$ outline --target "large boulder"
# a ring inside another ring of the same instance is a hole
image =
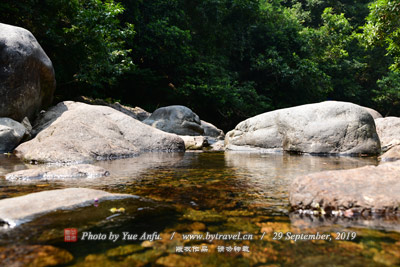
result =
[[[131,117],[115,110],[109,107],[92,105],[77,102],[65,101],[53,107],[38,120],[38,125],[35,126],[35,133],[38,133],[35,138],[18,146],[15,151],[17,156],[28,161],[33,161],[41,163],[87,163],[96,160],[103,160],[135,156],[142,152],[161,151],[185,151],[184,143],[182,139],[176,135],[167,133],[146,125]]]
[[[391,212],[400,209],[400,161],[396,161],[375,166],[367,166],[359,168],[347,170],[329,171],[322,172],[296,177],[290,186],[289,191],[290,195],[289,199],[290,203],[294,209],[322,209],[326,211],[332,210],[336,211],[339,210],[346,211],[350,209],[349,214],[360,213],[364,210],[375,212]]]
[[[379,118],[375,120],[376,127],[377,133],[379,137],[381,142],[382,150],[384,152],[388,150],[392,147],[400,144],[400,118],[398,117],[387,117],[383,118]]]
[[[32,118],[42,107],[50,105],[52,101],[56,83],[54,71],[52,63],[35,38],[28,30],[22,28],[0,23],[0,117],[8,117],[21,122],[25,116]]]
[[[10,227],[26,222],[34,217],[57,210],[64,209],[71,209],[82,206],[92,205],[96,199],[99,201],[126,198],[137,198],[137,196],[125,194],[114,194],[99,190],[83,188],[66,188],[68,189],[51,190],[28,194],[23,196],[4,199],[0,200],[0,222],[7,223]]]
[[[357,105],[351,103],[330,101],[314,104],[310,104],[267,112],[248,119],[238,124],[235,129],[227,133],[225,140],[228,149],[245,149],[249,148],[282,149],[290,152],[331,154],[376,154],[380,153],[380,143],[372,116],[363,108]]]
[[[0,153],[12,151],[20,142],[23,138],[27,132],[26,128],[21,124],[9,118],[0,118]]]
[[[160,108],[156,110],[152,113],[150,117],[142,122],[151,126],[166,132],[173,133],[180,135],[187,135],[191,136],[202,135],[204,134],[204,129],[202,128],[199,116],[190,109],[184,106],[174,105]]]

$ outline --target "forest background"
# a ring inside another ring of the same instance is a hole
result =
[[[0,4],[0,22],[23,27],[32,32],[53,62],[57,78],[56,102],[84,95],[133,106],[139,106],[151,112],[158,107],[175,104],[187,105],[204,120],[209,121],[226,130],[233,128],[238,122],[251,116],[275,109],[328,100],[347,101],[374,108],[384,115],[400,116],[400,1],[379,0],[375,1],[357,0],[324,1],[320,0],[268,0],[124,0],[118,1],[82,0],[2,0]]]

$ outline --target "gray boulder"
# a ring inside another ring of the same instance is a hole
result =
[[[201,120],[201,126],[204,130],[204,136],[207,136],[216,138],[219,140],[224,140],[225,136],[224,132],[212,124],[205,121]]]
[[[246,149],[251,148],[276,149],[282,149],[285,151],[303,153],[340,154],[376,154],[380,153],[380,143],[372,116],[363,108],[357,105],[351,103],[330,101],[314,104],[310,104],[267,112],[248,119],[238,124],[235,129],[227,133],[225,143],[228,149]]]
[[[25,181],[48,180],[56,180],[70,178],[97,178],[107,176],[111,174],[103,168],[96,166],[88,164],[77,164],[79,165],[66,166],[54,169],[50,169],[47,167],[42,167],[31,169],[22,170],[10,173],[5,176],[6,180],[17,181]]]
[[[180,135],[187,135],[191,136],[202,135],[204,134],[204,129],[202,128],[199,116],[190,109],[184,106],[174,105],[160,108],[156,110],[152,113],[150,117],[142,122],[146,124],[166,132],[173,133]]]
[[[34,193],[18,197],[4,199],[0,200],[0,220],[12,227],[28,221],[37,216],[57,210],[73,209],[74,208],[83,206],[92,205],[96,198],[98,201],[127,198],[137,198],[137,196],[124,194],[112,194],[104,191],[84,188],[66,188],[68,189],[51,190]]]
[[[24,137],[26,133],[26,128],[21,124],[9,118],[0,118],[0,153],[12,151],[20,142]]]
[[[400,144],[400,118],[398,117],[387,117],[383,118],[379,118],[375,120],[376,127],[377,133],[380,139],[383,152],[387,151],[392,147]]]
[[[373,109],[367,107],[363,107],[373,118],[374,119],[381,118],[383,117],[380,113]]]
[[[159,151],[165,151],[169,152],[178,151],[184,151],[184,141],[176,135],[167,133],[146,125],[135,119],[109,107],[90,105],[78,102],[66,101],[59,104],[53,107],[40,118],[34,129],[37,134],[35,138],[18,146],[15,151],[17,156],[28,161],[33,161],[41,163],[87,163],[96,160],[103,160],[130,157],[137,155],[144,152]]]
[[[400,161],[373,166],[367,166],[354,169],[322,172],[296,177],[290,186],[289,191],[290,195],[289,199],[290,203],[294,209],[311,209],[320,208],[326,211],[331,210],[341,210],[345,211],[350,209],[349,214],[360,213],[364,210],[375,212],[387,212],[397,210],[400,206]]]
[[[25,116],[32,119],[39,110],[43,107],[51,104],[56,84],[52,63],[35,38],[28,30],[22,28],[0,23],[0,117],[8,117],[21,122]]]

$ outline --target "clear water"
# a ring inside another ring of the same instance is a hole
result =
[[[107,178],[65,180],[54,182],[17,183],[0,179],[0,198],[7,198],[44,190],[71,187],[86,187],[114,192],[138,195],[139,199],[107,201],[95,206],[80,208],[73,211],[60,211],[47,214],[17,228],[0,231],[0,261],[2,249],[18,246],[22,249],[12,251],[17,257],[23,257],[25,245],[50,245],[67,250],[74,258],[67,266],[273,266],[400,266],[400,221],[395,218],[349,218],[337,219],[321,217],[301,217],[290,212],[288,200],[288,186],[296,176],[325,170],[348,169],[379,163],[375,158],[329,157],[228,152],[222,153],[205,153],[187,152],[183,153],[151,153],[136,158],[96,163],[112,173]],[[80,236],[83,232],[110,234],[128,232],[132,234],[155,233],[160,234],[160,240],[151,241],[133,240],[80,240],[75,243],[64,243],[63,228],[77,228]],[[253,240],[228,241],[182,240],[185,234],[205,234],[209,233],[232,234],[239,233],[252,235]],[[331,235],[332,241],[317,240],[297,241],[274,238],[280,233],[285,234],[289,232],[301,234],[322,233]],[[27,166],[14,157],[2,156],[0,160],[0,176],[12,171],[37,166]],[[209,252],[194,252],[176,253],[177,247],[198,247],[207,246]],[[334,239],[343,232],[356,235],[353,240],[340,240]],[[227,247],[248,247],[249,252],[226,251]],[[111,207],[124,207],[126,212],[115,215],[110,212]],[[222,247],[226,248],[224,252],[217,251]]]

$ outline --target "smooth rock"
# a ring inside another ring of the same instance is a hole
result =
[[[173,133],[180,135],[187,135],[191,136],[202,135],[204,134],[204,129],[202,128],[199,116],[190,109],[184,106],[174,105],[160,108],[156,110],[152,113],[150,117],[143,121],[143,123],[166,132]]]
[[[180,136],[184,141],[186,150],[201,150],[205,147],[209,146],[207,138],[203,136]]]
[[[225,145],[223,140],[218,140],[218,141],[211,143],[210,142],[210,147],[209,151],[225,151]]]
[[[380,156],[380,160],[383,162],[393,161],[400,160],[400,145],[396,145],[392,147],[386,152],[384,154]]]
[[[386,117],[384,118],[379,118],[375,120],[376,128],[379,137],[381,142],[382,150],[383,152],[387,151],[392,147],[400,144],[400,118],[398,117]]]
[[[375,110],[371,108],[366,107],[362,107],[373,117],[373,119],[381,118],[383,117],[380,113]]]
[[[184,151],[184,141],[176,135],[167,133],[146,125],[135,119],[109,107],[92,105],[77,102],[65,101],[53,107],[41,117],[34,129],[38,133],[35,138],[18,146],[15,151],[17,156],[25,160],[43,163],[87,163],[97,160],[103,160],[130,157],[137,155],[144,152],[161,151]]]
[[[26,128],[21,124],[9,118],[0,118],[0,153],[7,152],[11,152],[20,142],[24,137],[26,133]]]
[[[51,104],[56,84],[54,71],[52,63],[35,38],[28,30],[22,28],[0,23],[0,64],[2,67],[0,69],[0,117],[8,117],[18,121],[22,121],[24,117],[33,118],[40,109]]]
[[[224,140],[225,136],[224,132],[212,124],[205,121],[201,120],[201,126],[204,130],[204,136],[207,136],[216,138],[220,140]]]
[[[331,101],[321,102],[322,103],[304,105],[291,108],[282,109],[264,113],[248,119],[238,124],[235,129],[227,133],[225,140],[227,149],[233,148],[243,147],[271,149],[282,149],[289,152],[327,154],[376,154],[380,153],[380,143],[372,116],[363,108],[352,103]]]
[[[54,180],[70,178],[95,178],[104,177],[110,175],[108,171],[103,168],[96,166],[88,164],[78,164],[80,165],[66,166],[55,169],[50,169],[47,167],[39,167],[39,168],[23,170],[10,173],[5,176],[6,180],[19,181],[45,180]]]
[[[307,209],[319,207],[325,210],[346,210],[350,208],[359,210],[366,209],[383,212],[388,211],[394,211],[400,207],[400,161],[399,161],[373,166],[367,166],[354,169],[322,172],[296,177],[290,186],[289,191],[290,195],[289,199],[291,206],[295,209]]]
[[[93,204],[95,199],[98,199],[98,201],[136,197],[136,196],[125,194],[112,194],[104,191],[84,188],[68,188],[66,189],[52,190],[29,194],[23,196],[4,199],[0,200],[0,222],[2,221],[6,223],[11,227],[15,226],[28,221],[39,215],[62,209],[72,209],[76,207],[86,206]]]

